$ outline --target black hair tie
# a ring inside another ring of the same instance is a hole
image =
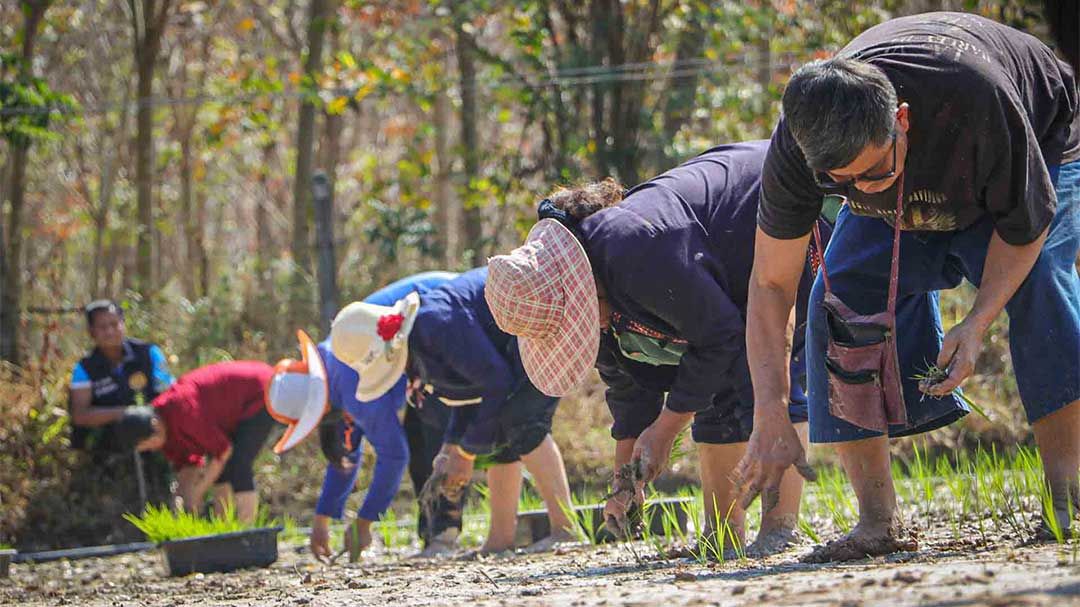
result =
[[[539,204],[537,210],[538,220],[548,219],[552,219],[558,222],[568,229],[580,242],[584,242],[580,229],[580,222],[564,210],[559,208],[549,199],[545,198]]]

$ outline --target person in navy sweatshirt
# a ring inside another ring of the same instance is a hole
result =
[[[492,518],[482,552],[500,552],[514,547],[517,506],[523,480],[522,465],[529,470],[547,507],[553,535],[532,547],[536,551],[571,538],[571,524],[564,511],[571,499],[561,454],[550,433],[558,399],[545,396],[530,383],[517,354],[517,339],[498,329],[483,298],[488,269],[478,267],[434,289],[405,296],[389,307],[361,301],[348,305],[335,319],[330,333],[334,355],[359,372],[358,399],[371,401],[397,386],[402,372],[408,374],[407,390],[422,408],[436,398],[452,408],[442,448],[434,461],[433,484],[441,498],[459,499],[472,474],[477,455],[486,454],[494,462],[487,471]]]
[[[753,423],[754,403],[745,347],[745,314],[754,247],[756,208],[767,141],[720,145],[625,193],[613,179],[556,191],[538,205],[540,218],[522,248],[491,259],[487,297],[500,327],[518,336],[526,368],[533,382],[548,395],[562,395],[578,385],[595,364],[607,386],[606,399],[614,419],[612,434],[616,440],[613,493],[605,508],[608,525],[622,529],[633,504],[643,501],[642,487],[665,470],[676,436],[692,422],[692,438],[697,443],[708,526],[726,520],[739,544],[743,543],[745,513],[729,475],[745,450]],[[748,553],[765,554],[785,548],[794,537],[802,482],[794,471],[785,478],[784,500],[764,511],[760,534]],[[806,399],[800,386],[792,384],[789,413],[805,443]],[[803,367],[801,343],[796,343],[790,363],[796,378]],[[801,300],[804,305],[812,274],[809,262],[804,270]],[[805,322],[805,308],[800,308],[797,323]]]
[[[328,461],[309,540],[312,552],[320,561],[331,558],[329,521],[342,518],[347,500],[359,475],[363,440],[367,441],[375,452],[375,463],[369,487],[356,517],[344,534],[344,543],[353,560],[372,543],[371,525],[382,517],[395,497],[407,468],[417,495],[431,474],[433,458],[438,454],[449,416],[448,408],[435,398],[422,407],[407,406],[403,422],[398,415],[406,401],[406,378],[401,373],[391,388],[376,398],[364,400],[357,399],[358,373],[334,356],[331,341],[327,339],[317,345],[318,354],[325,367],[329,410],[318,426],[321,448]],[[461,527],[461,503],[441,500],[430,521],[422,509],[418,529],[426,554],[434,555],[454,547]],[[426,272],[399,280],[369,295],[364,301],[374,305],[390,306],[411,293],[424,293],[445,283],[458,275],[450,272]]]

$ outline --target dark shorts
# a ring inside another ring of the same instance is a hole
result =
[[[1006,305],[1009,321],[1010,351],[1019,392],[1029,421],[1034,422],[1080,398],[1080,282],[1075,265],[1080,245],[1080,161],[1050,170],[1059,201],[1043,250],[1025,281]],[[889,427],[888,436],[897,437],[930,431],[955,421],[969,412],[959,397],[932,398],[919,392],[916,376],[938,357],[943,335],[937,291],[956,287],[965,279],[976,285],[980,283],[988,245],[994,230],[992,220],[988,217],[967,228],[956,232],[905,232],[901,235],[897,316],[897,345],[909,424]],[[825,257],[835,294],[858,313],[874,313],[885,309],[891,257],[892,228],[882,220],[852,215],[845,207],[841,212]],[[852,441],[881,435],[858,427],[830,415],[824,355],[827,339],[822,305],[824,286],[819,277],[812,292],[807,337],[810,439],[818,443]]]
[[[490,460],[499,464],[516,462],[524,455],[536,449],[551,431],[554,416],[559,400],[542,393],[529,382],[525,381],[515,394],[508,399],[501,412],[495,442],[495,450]]]
[[[220,484],[229,484],[234,492],[254,491],[255,487],[253,470],[255,459],[273,432],[282,428],[269,414],[265,408],[260,408],[256,415],[240,422],[232,436],[232,454],[215,483]]]

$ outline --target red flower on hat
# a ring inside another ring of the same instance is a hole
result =
[[[384,341],[389,342],[397,334],[403,323],[405,317],[401,314],[388,314],[380,317],[377,322],[377,333]]]

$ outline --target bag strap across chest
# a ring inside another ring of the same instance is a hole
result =
[[[904,184],[904,176],[902,172],[899,178],[896,207],[896,215],[894,219],[893,244],[892,250],[887,304],[887,311],[891,323],[895,325],[896,305],[898,293],[898,277],[900,238],[901,231],[900,224],[902,220]],[[824,250],[818,224],[814,223],[813,233],[815,244],[815,252],[825,285],[826,292],[832,293],[831,284],[824,258]]]

